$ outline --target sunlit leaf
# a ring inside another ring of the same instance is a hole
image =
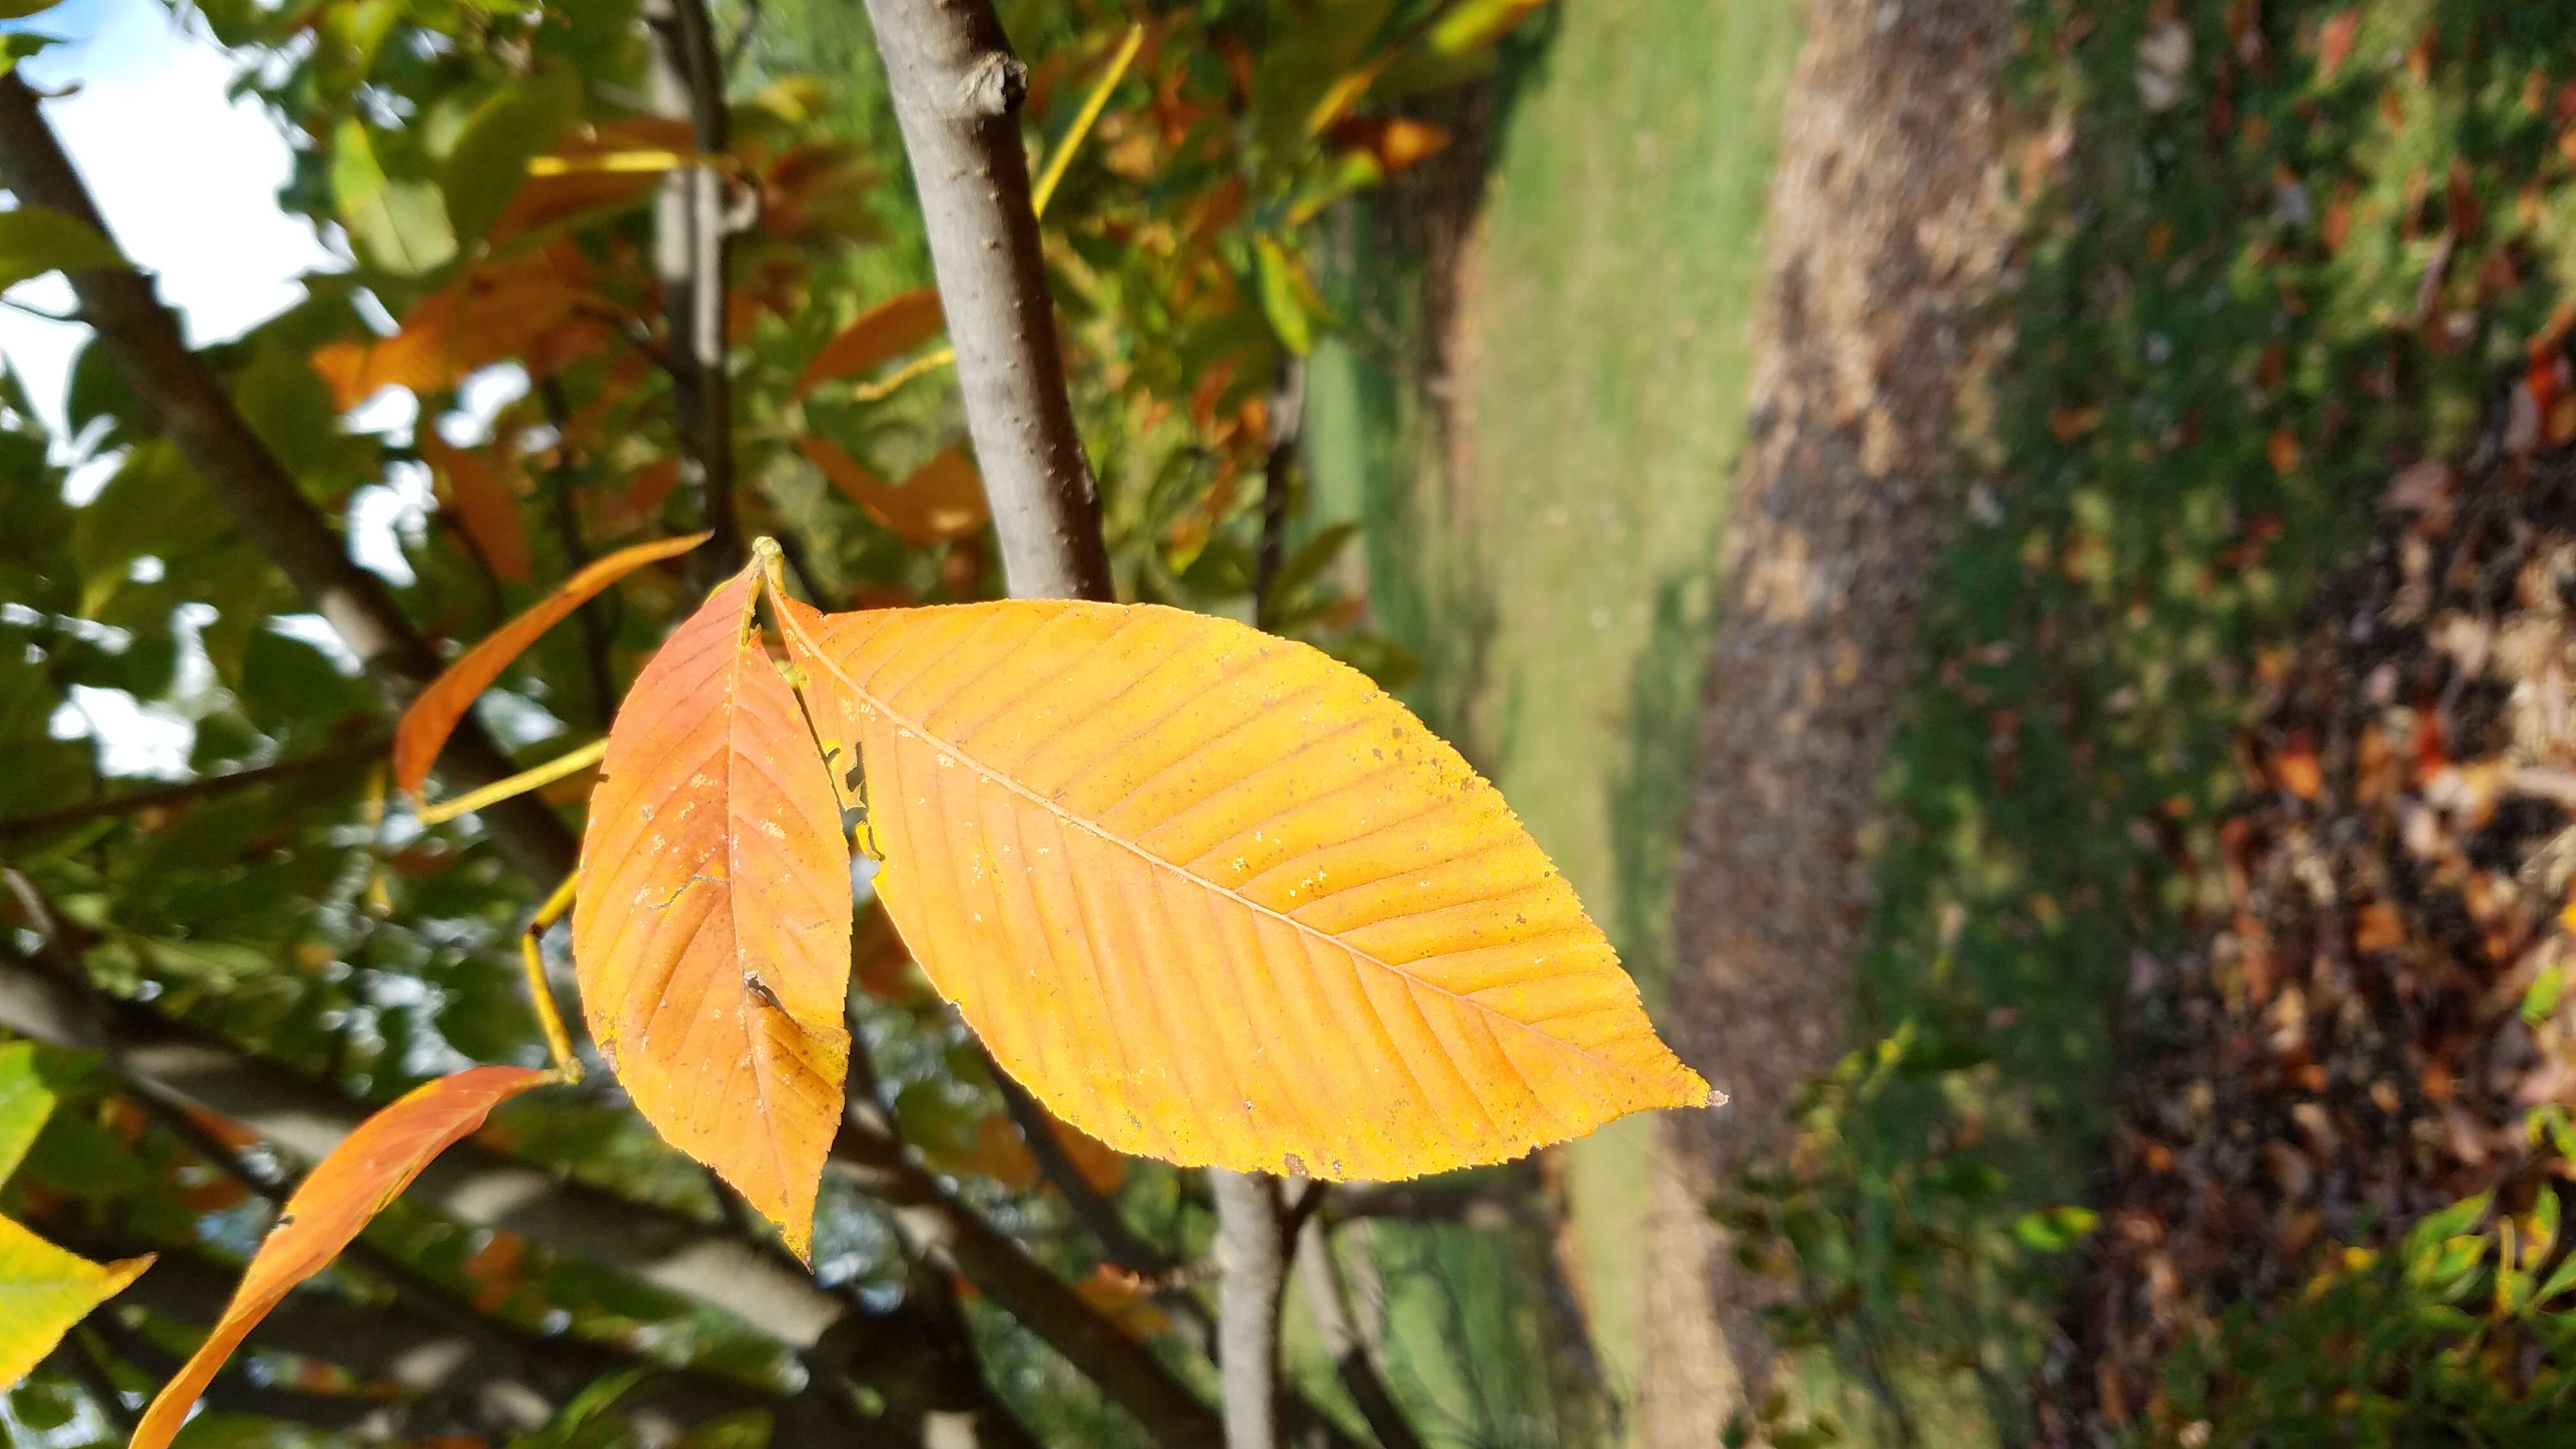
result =
[[[589,265],[577,250],[559,242],[479,264],[406,311],[395,336],[325,345],[310,359],[343,409],[353,408],[384,386],[400,386],[421,394],[449,389],[480,368],[508,358],[520,358],[533,374],[544,371],[541,360],[559,365],[584,348],[604,345],[603,325],[584,311],[595,304]],[[567,340],[557,334],[569,334],[570,347],[558,345],[543,359],[529,355],[542,344]]]
[[[845,1016],[853,930],[850,866],[838,795],[795,695],[765,651],[753,623],[755,574],[747,569],[676,629],[641,674],[617,714],[588,817],[572,938],[583,1007],[594,1036],[638,1108],[674,1146],[715,1169],[755,1208],[779,1224],[791,1250],[806,1255],[822,1161],[840,1120],[848,1044]]]
[[[13,1386],[43,1359],[71,1326],[132,1282],[154,1260],[148,1255],[101,1266],[55,1247],[8,1218],[0,1218],[0,1390]]]
[[[70,215],[47,207],[23,205],[0,213],[0,291],[49,271],[124,267],[126,263],[113,244],[90,225]]]
[[[990,517],[978,471],[961,447],[946,448],[898,484],[892,484],[826,439],[802,435],[795,444],[835,488],[910,546],[922,547],[978,534]]]
[[[179,1372],[155,1397],[134,1433],[130,1449],[165,1449],[208,1383],[252,1330],[294,1287],[322,1269],[444,1149],[477,1130],[497,1105],[552,1078],[550,1072],[484,1065],[425,1084],[373,1115],[318,1164],[291,1196],[277,1224],[259,1248],[220,1320]]]
[[[391,755],[396,785],[417,794],[451,732],[476,699],[534,641],[589,600],[641,567],[682,554],[701,544],[709,535],[703,533],[632,546],[593,562],[568,579],[537,604],[509,621],[460,657],[411,703],[397,726]]]
[[[26,1042],[0,1044],[0,1183],[7,1180],[49,1116],[55,1099],[36,1071],[33,1044]]]
[[[1397,1178],[1511,1158],[1639,1109],[1705,1104],[1710,1090],[1657,1039],[1608,943],[1496,793],[1449,748],[1363,676],[1310,648],[1218,619],[1149,606],[1019,602],[839,615],[790,631],[791,654],[824,697],[823,737],[858,742],[872,828],[886,859],[874,886],[919,962],[1011,1073],[1065,1120],[1122,1151],[1172,1160],[1334,1178]]]
[[[652,194],[666,172],[693,154],[693,137],[687,121],[658,117],[625,117],[600,123],[561,143],[545,156],[530,163],[527,175],[488,228],[488,239],[497,245],[528,233],[631,205]]]
[[[944,329],[944,315],[935,289],[923,288],[899,294],[869,309],[823,345],[797,379],[792,393],[799,396],[825,381],[868,371],[923,344]]]

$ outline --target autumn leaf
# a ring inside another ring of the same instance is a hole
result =
[[[522,235],[636,203],[653,193],[669,170],[686,162],[694,152],[694,137],[688,121],[655,117],[626,117],[602,122],[557,145],[550,154],[531,163],[528,177],[512,194],[487,232],[495,246]]]
[[[392,748],[393,775],[399,788],[417,795],[450,734],[478,696],[536,639],[588,601],[636,569],[690,551],[711,535],[702,533],[632,546],[595,561],[572,576],[540,602],[509,621],[452,663],[406,710],[397,727]]]
[[[290,1198],[212,1332],[148,1407],[131,1441],[131,1449],[166,1449],[200,1393],[256,1325],[296,1286],[323,1268],[444,1149],[477,1130],[496,1105],[553,1078],[550,1072],[518,1067],[482,1066],[424,1084],[372,1116],[318,1164]]]
[[[425,394],[449,389],[480,368],[505,359],[521,357],[532,374],[541,375],[584,353],[606,346],[605,326],[584,311],[594,304],[591,267],[570,243],[560,241],[479,264],[405,311],[395,336],[327,344],[312,353],[311,366],[330,385],[339,408],[352,409],[385,385]]]
[[[2320,82],[2331,81],[2351,54],[2357,32],[2360,17],[2356,10],[2344,9],[2327,18],[2319,29],[2317,72]]]
[[[958,446],[945,449],[895,485],[826,439],[800,435],[795,444],[837,490],[908,545],[919,548],[979,534],[990,517],[979,475],[971,459]]]
[[[838,796],[795,695],[768,656],[753,625],[756,572],[746,569],[675,630],[644,670],[616,716],[587,822],[572,942],[586,1019],[638,1108],[671,1144],[719,1172],[805,1256],[823,1160],[840,1118],[848,1048],[845,1014],[853,929],[849,855]]]
[[[525,583],[532,578],[532,562],[516,488],[477,451],[450,446],[425,425],[420,430],[415,446],[442,486],[442,500],[454,508],[459,521],[494,576],[508,582]]]
[[[823,382],[868,371],[921,345],[944,330],[944,315],[935,289],[921,288],[896,295],[868,310],[823,345],[797,379],[791,395],[801,396]]]
[[[1172,1161],[1336,1178],[1399,1178],[1512,1158],[1640,1109],[1705,1104],[1712,1094],[1656,1037],[1607,941],[1492,787],[1368,678],[1311,648],[1219,619],[1159,607],[1028,601],[815,617],[787,612],[789,652],[811,684],[824,738],[856,740],[883,864],[875,889],[918,961],[1009,1072],[1063,1119],[1118,1150]]]
[[[150,1255],[99,1265],[53,1246],[10,1219],[0,1217],[0,1390],[13,1386],[52,1351],[65,1333],[100,1304],[122,1291],[154,1260]]]

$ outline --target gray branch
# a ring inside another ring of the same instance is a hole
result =
[[[994,520],[1009,589],[1014,597],[1110,599],[1113,591],[1094,482],[1072,414],[1030,189],[1019,119],[1027,79],[989,0],[866,0],[920,199],[968,424]]]

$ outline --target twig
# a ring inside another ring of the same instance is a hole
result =
[[[381,757],[387,743],[382,736],[371,735],[357,742],[260,766],[95,799],[30,816],[0,820],[0,844],[48,834],[99,819],[190,803],[203,799],[307,776],[355,769]]]
[[[1396,1404],[1373,1355],[1371,1339],[1355,1323],[1348,1291],[1322,1221],[1309,1217],[1296,1235],[1298,1272],[1319,1337],[1344,1386],[1383,1449],[1424,1449],[1423,1442]]]
[[[139,400],[256,546],[272,560],[357,657],[387,703],[398,710],[439,674],[440,660],[399,608],[382,578],[352,562],[342,541],[300,491],[292,477],[243,419],[226,388],[187,346],[178,324],[144,276],[125,269],[82,269],[68,274],[83,315]],[[54,208],[108,235],[104,220],[38,108],[39,96],[15,73],[0,75],[0,180],[23,204]],[[552,881],[572,870],[578,845],[560,820],[539,801],[525,800],[486,813],[484,821],[504,850],[531,876]],[[454,780],[470,787],[510,773],[506,760],[486,732],[469,718],[453,734],[443,757]]]
[[[553,466],[548,470],[552,522],[569,567],[576,572],[595,557],[582,533],[574,499],[575,472],[570,444],[563,434],[571,412],[559,378],[549,377],[538,386],[541,402],[556,438]],[[576,613],[594,708],[594,724],[604,731],[613,716],[617,702],[609,649],[616,629],[610,611],[616,594],[612,589],[585,602]]]
[[[1126,1223],[1115,1205],[1095,1189],[1066,1151],[1049,1114],[986,1053],[984,1062],[1010,1117],[1020,1131],[1043,1176],[1066,1201],[1076,1217],[1100,1244],[1107,1259],[1137,1276],[1152,1279],[1173,1271],[1174,1258],[1142,1240]]]
[[[1272,597],[1284,561],[1293,494],[1292,477],[1302,432],[1306,372],[1304,360],[1292,355],[1284,358],[1268,407],[1268,449],[1265,460],[1260,534],[1254,577],[1255,625],[1264,629],[1274,628],[1280,601]]]
[[[739,570],[746,554],[733,498],[735,479],[726,310],[731,238],[722,173],[710,164],[692,164],[671,170],[663,183],[656,208],[655,259],[666,307],[669,338],[666,355],[683,454],[683,478],[697,490],[710,540],[692,556],[692,569],[707,584]],[[699,157],[723,156],[730,144],[724,69],[704,0],[647,0],[643,15],[654,42],[654,100],[658,114],[690,123]]]
[[[1040,245],[1018,115],[1028,81],[989,0],[868,0],[867,7],[889,78],[896,116],[917,184],[938,287],[954,349],[966,418],[994,518],[1009,590],[1014,597],[1109,599],[1113,589],[1095,486],[1073,418]]]

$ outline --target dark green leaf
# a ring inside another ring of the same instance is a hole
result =
[[[121,268],[127,265],[112,243],[86,223],[65,213],[43,207],[23,205],[0,214],[0,291],[52,270],[66,269]]]

